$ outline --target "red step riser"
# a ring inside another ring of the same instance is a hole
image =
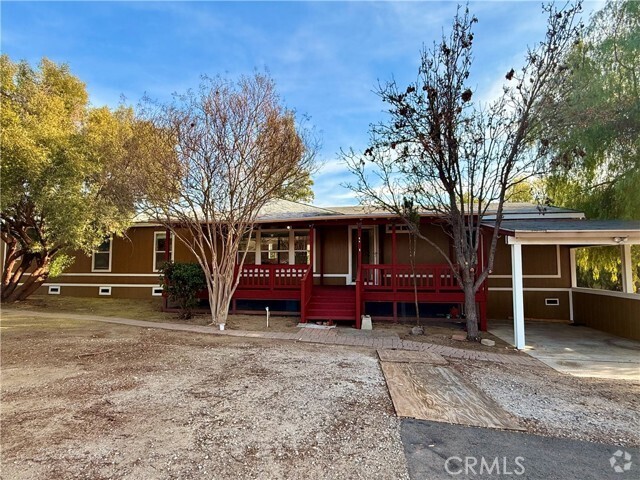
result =
[[[346,306],[350,305],[355,306],[355,300],[333,299],[328,299],[324,300],[315,298],[312,298],[308,304],[323,305],[335,305]]]
[[[312,293],[311,297],[315,298],[330,299],[334,298],[349,299],[355,299],[355,295],[317,295],[313,293]]]
[[[348,316],[355,317],[355,310],[351,311],[339,310],[312,310],[307,312],[307,316],[326,315],[342,316],[346,317]]]

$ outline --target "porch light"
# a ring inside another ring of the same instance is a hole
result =
[[[613,237],[613,241],[619,244],[627,241],[628,239],[628,237],[626,236],[623,237],[619,236],[617,237]]]

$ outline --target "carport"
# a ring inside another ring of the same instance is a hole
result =
[[[522,253],[522,245],[562,245],[570,247],[571,261],[571,286],[569,290],[570,321],[632,339],[640,340],[640,294],[634,293],[633,276],[631,257],[631,245],[640,245],[640,221],[596,220],[574,219],[548,219],[539,217],[534,219],[516,220],[504,220],[501,224],[501,232],[505,237],[511,252],[513,317],[513,344],[519,349],[525,349],[525,322]],[[623,292],[613,292],[578,287],[576,276],[575,249],[579,247],[612,246],[620,247],[622,266]]]
[[[640,380],[640,342],[623,338],[584,326],[578,326],[564,322],[540,321],[527,321],[527,343],[525,352],[560,372],[576,376],[631,380]],[[513,326],[509,321],[491,323],[490,333],[510,343],[513,338]]]

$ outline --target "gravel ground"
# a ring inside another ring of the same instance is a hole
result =
[[[622,446],[640,446],[640,382],[576,377],[560,373],[542,364],[539,368],[483,363],[468,364],[454,363],[454,368],[491,397],[506,410],[518,417],[530,433],[589,441]]]
[[[209,479],[282,478],[295,479],[336,478],[397,479],[408,478],[398,425],[374,351],[334,347],[267,342],[244,342],[169,332],[76,322],[50,321],[27,318],[3,320],[2,357],[2,477],[8,479],[205,478]]]

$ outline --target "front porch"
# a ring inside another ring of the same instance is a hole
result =
[[[396,217],[384,215],[377,218],[365,213],[360,219],[329,217],[315,220],[314,224],[301,220],[263,222],[242,245],[244,264],[235,271],[239,282],[230,306],[231,313],[263,313],[267,306],[272,314],[298,314],[303,324],[309,321],[352,322],[359,330],[363,315],[371,315],[377,321],[384,320],[397,322],[401,316],[414,317],[417,302],[422,319],[450,314],[455,317],[464,317],[464,295],[449,264],[443,263],[442,252],[453,252],[451,241],[437,219],[423,217],[420,226],[421,234],[431,239],[439,248],[435,248],[422,241],[411,259],[410,233]],[[487,283],[475,294],[480,330],[487,330]],[[168,249],[164,252],[166,261],[171,261],[173,253]],[[484,264],[484,245],[481,245],[479,263]],[[166,238],[171,238],[171,232],[166,229]],[[203,291],[200,299],[207,299]],[[168,308],[166,296],[164,309]]]
[[[311,280],[311,269],[303,265],[295,266],[269,266],[269,268],[250,266],[243,268],[240,284],[234,295],[232,312],[240,311],[237,300],[286,300],[300,302],[298,311],[302,323],[318,320],[355,322],[356,328],[360,328],[361,316],[372,313],[367,308],[367,304],[375,303],[392,305],[392,315],[376,316],[376,320],[389,320],[398,321],[399,316],[398,311],[400,304],[412,304],[417,300],[421,304],[446,304],[463,314],[464,294],[457,285],[448,265],[415,265],[415,276],[417,295],[414,291],[413,278],[410,265],[362,265],[355,285],[314,285]],[[486,332],[486,291],[481,289],[476,296],[480,317],[480,329]],[[389,270],[377,278],[367,278],[365,275],[384,271]]]

